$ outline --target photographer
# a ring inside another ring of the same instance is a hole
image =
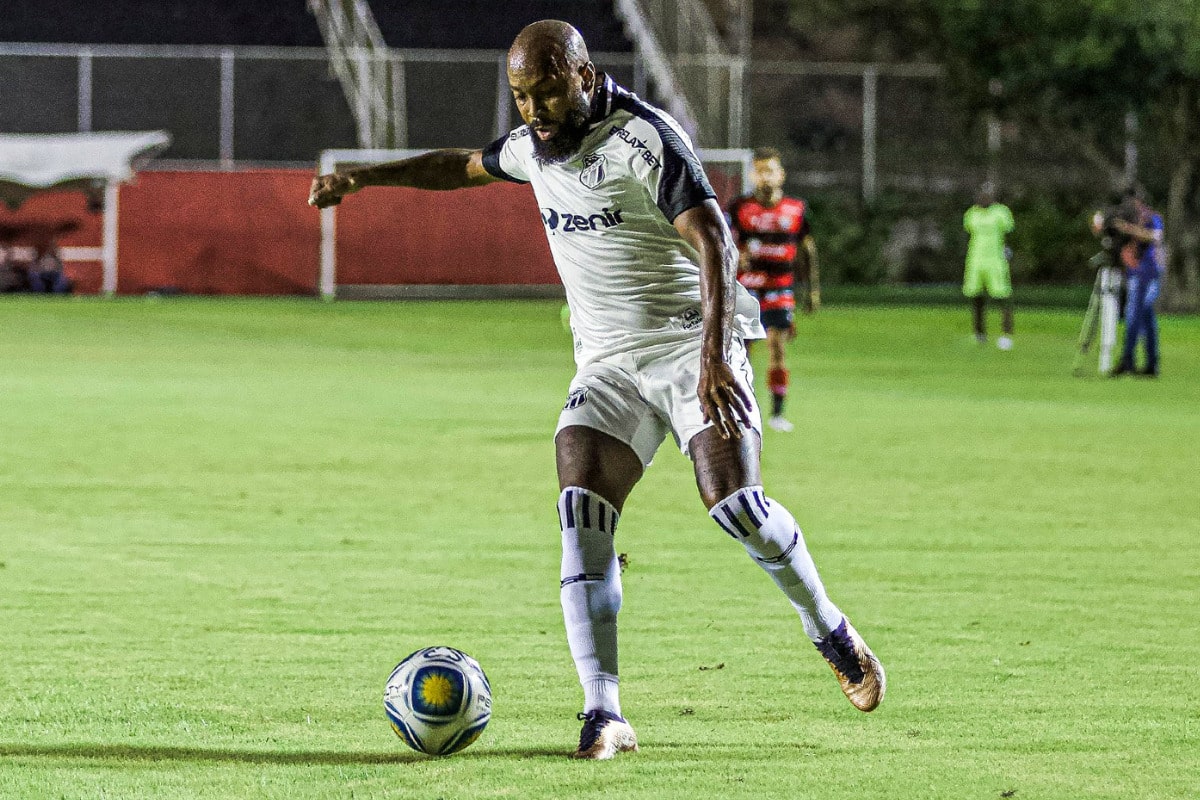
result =
[[[1126,194],[1116,213],[1104,216],[1098,233],[1111,242],[1106,248],[1115,254],[1117,263],[1124,268],[1126,276],[1125,335],[1121,359],[1110,375],[1116,377],[1131,373],[1146,377],[1159,377],[1158,327],[1155,306],[1158,297],[1163,267],[1161,252],[1163,237],[1163,218],[1147,204],[1141,190],[1132,190]],[[1135,351],[1138,340],[1145,338],[1146,363],[1143,369],[1135,369]]]

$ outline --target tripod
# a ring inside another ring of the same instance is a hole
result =
[[[1100,253],[1091,260],[1097,267],[1097,274],[1078,341],[1078,349],[1072,371],[1077,377],[1086,374],[1084,362],[1099,330],[1100,336],[1098,372],[1101,376],[1111,373],[1113,356],[1117,335],[1117,324],[1119,313],[1119,296],[1123,278],[1122,269],[1112,265],[1108,254]]]

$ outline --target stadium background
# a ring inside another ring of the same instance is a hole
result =
[[[641,4],[695,113],[701,147],[780,146],[790,173],[788,190],[811,200],[827,285],[900,286],[954,283],[959,276],[965,241],[960,217],[981,180],[995,178],[1020,223],[1012,241],[1017,285],[1078,286],[1090,284],[1088,216],[1121,178],[1138,177],[1165,201],[1172,176],[1161,135],[1119,115],[1099,123],[1109,131],[1090,146],[1004,113],[1002,98],[986,109],[930,54],[872,41],[863,21],[830,14],[827,5],[713,0],[707,3]],[[119,293],[137,294],[159,289],[202,294],[313,294],[317,288],[318,217],[300,202],[321,150],[361,146],[351,109],[328,63],[317,21],[302,2],[271,4],[267,11],[224,0],[203,3],[55,0],[50,3],[19,3],[0,20],[0,133],[166,129],[174,142],[146,175],[123,189]],[[627,33],[617,12],[626,4],[606,0],[431,3],[376,0],[370,4],[401,78],[399,123],[386,144],[399,147],[482,146],[517,120],[503,84],[502,53],[520,25],[547,16],[567,17],[581,28],[602,68],[657,102],[670,106],[637,38]],[[526,193],[502,187],[445,201],[399,193],[350,200],[339,222],[339,283],[544,283],[556,281],[536,220],[531,214],[509,214],[503,226],[487,224],[500,207],[533,203]],[[70,216],[86,223],[66,244],[93,244],[99,223],[82,212],[82,199],[60,194],[36,198],[6,220]],[[1195,307],[1195,236],[1181,231],[1172,238],[1179,265],[1166,289],[1172,308]],[[72,264],[80,291],[99,289],[99,264]],[[473,246],[465,254],[459,244],[468,228]],[[718,41],[699,41],[698,28]]]
[[[743,143],[784,148],[793,184],[815,204],[826,277],[839,280],[821,313],[799,319],[792,435],[767,429],[763,458],[772,493],[800,515],[816,561],[889,669],[888,701],[876,713],[850,707],[772,586],[712,523],[693,493],[690,464],[664,447],[624,514],[623,696],[643,751],[599,767],[563,757],[575,745],[579,686],[561,632],[553,449],[549,434],[574,371],[558,300],[336,303],[314,301],[319,215],[303,203],[318,151],[359,142],[304,3],[19,0],[0,9],[0,132],[167,128],[174,148],[123,190],[120,288],[128,297],[6,295],[0,304],[0,798],[1194,799],[1200,796],[1200,639],[1193,634],[1200,536],[1194,475],[1200,472],[1200,315],[1163,315],[1161,381],[1099,379],[1091,356],[1084,377],[1070,375],[1095,244],[1083,227],[1111,172],[1067,132],[1033,128],[1022,108],[992,108],[964,86],[962,49],[931,49],[917,24],[930,8],[978,8],[993,28],[957,24],[986,45],[1044,40],[1028,34],[1056,9],[1130,9],[1128,0],[806,0],[756,3]],[[618,77],[656,95],[631,43],[603,42],[618,2],[371,2],[391,46],[406,48],[408,147],[481,143],[494,134],[502,110],[498,55],[524,21],[553,14],[576,19]],[[535,214],[508,213],[519,187],[415,196],[397,189],[350,198],[339,213],[342,246],[381,273],[412,257],[416,280],[452,280],[467,256],[492,270],[531,263],[544,242]],[[417,647],[452,643],[475,655],[489,672],[497,715],[480,743],[448,761],[405,750],[385,723],[380,689],[394,663]],[[956,285],[969,190],[992,169],[1013,194],[1019,306],[1016,349],[978,346]],[[1154,199],[1171,198],[1176,166],[1194,154],[1154,115],[1169,73],[1134,61],[1141,82],[1092,114],[1119,174],[1127,145],[1122,102],[1138,99],[1140,127],[1131,141]],[[16,215],[77,215],[91,226],[72,243],[91,245],[98,223],[77,194],[36,197]],[[1128,31],[1090,20],[1064,27],[1083,47]],[[746,53],[690,59],[714,70],[684,71],[703,86]],[[873,191],[863,109],[877,92]],[[1139,8],[1196,10],[1200,0],[1139,0]],[[1101,53],[1088,63],[1125,69],[1135,52]],[[1075,304],[1029,308],[1034,289]],[[78,86],[90,74],[90,116],[81,120]],[[841,300],[953,300],[944,307]],[[205,296],[141,297],[166,286]],[[737,108],[728,92],[698,114]],[[416,248],[454,244],[451,260]]]

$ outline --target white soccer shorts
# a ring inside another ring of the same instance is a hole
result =
[[[701,347],[698,339],[684,344],[657,345],[597,360],[580,369],[570,384],[568,398],[559,418],[556,433],[567,427],[578,425],[596,429],[628,444],[647,468],[669,431],[683,453],[690,458],[688,445],[693,436],[712,425],[711,421],[705,422],[697,394]],[[751,400],[750,417],[753,429],[762,435],[761,416],[755,399],[753,375],[743,343],[735,338],[731,347],[730,364],[739,383]]]

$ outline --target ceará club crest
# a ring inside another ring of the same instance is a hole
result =
[[[584,157],[584,167],[579,176],[580,182],[589,189],[595,189],[605,180],[607,169],[607,157],[602,154],[592,154]]]

